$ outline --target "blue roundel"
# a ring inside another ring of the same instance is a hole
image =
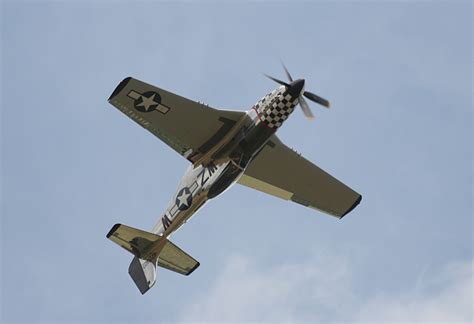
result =
[[[183,187],[178,193],[176,199],[176,205],[180,211],[186,210],[191,206],[192,202],[192,195],[188,187]]]
[[[161,97],[157,92],[151,91],[147,91],[140,95],[134,102],[134,108],[139,111],[142,112],[150,112],[155,111],[155,110],[161,102]]]

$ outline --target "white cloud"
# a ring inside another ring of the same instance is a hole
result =
[[[195,299],[192,305],[186,306],[182,321],[230,321],[234,322],[257,321],[275,322],[356,321],[361,322],[374,321],[378,322],[451,321],[472,321],[472,262],[453,263],[433,274],[432,268],[419,279],[417,287],[411,291],[380,295],[368,295],[362,298],[355,293],[354,284],[357,278],[353,278],[349,257],[314,256],[299,264],[267,265],[245,256],[236,255],[230,257],[209,291],[204,292]]]
[[[473,275],[473,262],[455,263],[449,264],[438,272],[428,277],[425,275],[415,291],[394,295],[382,295],[376,296],[365,302],[358,314],[356,315],[358,319],[365,320],[387,320],[400,322],[413,321],[435,321],[448,322],[459,321],[472,322],[473,318],[473,283],[472,279]]]

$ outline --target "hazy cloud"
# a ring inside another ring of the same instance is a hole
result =
[[[290,322],[313,321],[385,321],[405,322],[422,321],[472,321],[472,262],[462,262],[449,264],[441,269],[425,271],[418,280],[418,284],[412,290],[394,293],[386,291],[366,296],[359,295],[353,284],[357,279],[352,275],[353,271],[349,257],[341,256],[337,257],[316,255],[299,264],[266,265],[247,256],[235,255],[230,257],[210,290],[202,293],[184,314],[183,320],[224,321],[279,321]]]

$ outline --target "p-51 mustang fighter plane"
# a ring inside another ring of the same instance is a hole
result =
[[[170,204],[153,229],[149,232],[118,224],[112,227],[107,237],[134,255],[128,272],[143,295],[156,283],[156,265],[188,276],[199,266],[199,262],[168,240],[169,236],[187,221],[208,200],[217,196],[236,182],[272,195],[304,205],[340,218],[352,211],[361,202],[361,195],[316,166],[282,143],[275,133],[299,104],[307,118],[314,118],[304,97],[329,108],[328,101],[310,92],[304,91],[305,79],[293,80],[285,67],[289,83],[267,76],[281,85],[265,96],[246,112],[215,109],[203,104],[192,101],[162,89],[129,77],[120,82],[107,101],[113,105],[187,159],[191,164],[186,171]]]

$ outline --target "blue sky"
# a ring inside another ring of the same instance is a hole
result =
[[[3,322],[51,322],[252,321],[472,321],[472,42],[472,5],[470,1],[431,2],[244,2],[240,3],[96,2],[3,2],[1,6],[2,45],[1,58],[2,159],[1,312]],[[245,110],[276,86],[260,72],[283,78],[280,57],[295,77],[305,77],[307,89],[331,100],[332,109],[328,111],[312,106],[317,120],[308,123],[297,110],[279,132],[279,137],[312,161],[363,194],[362,204],[341,221],[238,185],[207,205],[173,237],[173,241],[202,263],[189,278],[161,269],[155,288],[142,297],[126,273],[131,256],[104,237],[112,225],[118,222],[149,230],[166,207],[188,162],[105,101],[119,81],[129,75],[218,108]]]

